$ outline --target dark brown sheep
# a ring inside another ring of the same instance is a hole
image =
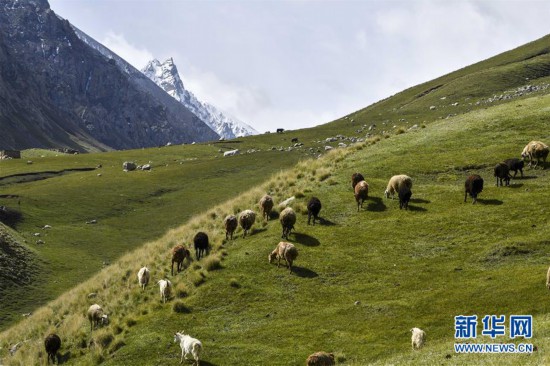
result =
[[[312,197],[309,201],[307,205],[308,215],[308,226],[310,223],[310,221],[313,216],[313,225],[315,225],[315,221],[318,219],[318,215],[322,207],[320,200],[316,197]]]
[[[465,195],[464,202],[466,202],[467,197],[468,193],[473,199],[473,204],[475,204],[476,203],[478,194],[482,192],[483,188],[483,179],[478,175],[471,175],[466,179],[465,184]]]
[[[500,182],[500,186],[503,186],[503,179],[504,181],[506,186],[509,186],[510,180],[510,175],[509,173],[510,169],[509,167],[506,163],[502,162],[497,164],[494,168],[494,175],[496,178],[496,183],[497,187],[499,186],[499,182]]]
[[[307,358],[306,362],[306,366],[331,366],[335,365],[334,353],[321,352],[317,352],[313,354],[312,354]]]
[[[226,230],[226,240],[230,238],[232,241],[233,239],[233,234],[235,231],[238,225],[238,221],[236,216],[234,215],[228,215],[224,220],[224,226]]]
[[[187,257],[190,261],[191,259],[190,252],[185,246],[181,245],[176,245],[172,250],[172,251],[171,273],[173,277],[173,264],[176,263],[177,265],[177,272],[179,273],[183,268],[183,262]]]
[[[518,169],[519,170],[523,179],[523,175],[524,161],[517,158],[512,158],[504,161],[505,164],[508,165],[510,171],[514,171],[514,175],[513,178],[515,178],[517,174]]]
[[[53,334],[50,334],[46,337],[44,342],[47,355],[47,363],[49,364],[51,358],[53,364],[55,364],[56,356],[61,346],[61,341],[60,337],[56,334],[52,333]]]
[[[207,252],[209,248],[209,239],[207,234],[203,232],[198,232],[195,236],[193,240],[196,253],[196,259],[198,260],[202,257],[204,256],[205,252]]]
[[[360,181],[364,181],[364,178],[361,173],[356,173],[358,172],[354,173],[353,173],[351,178],[352,186],[353,190],[355,188],[356,184],[360,182]]]
[[[399,199],[400,209],[408,209],[408,204],[412,195],[412,191],[410,189],[407,185],[403,185],[399,188],[398,195]]]

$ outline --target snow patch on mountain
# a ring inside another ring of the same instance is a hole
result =
[[[180,102],[214,130],[218,135],[228,139],[257,134],[259,133],[253,128],[245,123],[227,115],[219,110],[211,104],[198,100],[190,91],[186,90],[175,65],[171,57],[162,63],[156,59],[149,62],[142,70],[144,74],[158,85],[171,96]]]

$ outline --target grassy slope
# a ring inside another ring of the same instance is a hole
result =
[[[452,113],[471,113],[436,123],[425,130],[398,136],[360,151],[333,166],[320,167],[310,182],[307,171],[314,163],[299,167],[302,176],[276,187],[279,200],[295,192],[321,195],[324,203],[323,216],[337,225],[305,229],[298,241],[311,258],[299,271],[305,278],[287,277],[282,269],[271,276],[252,277],[265,269],[265,255],[277,242],[279,226],[272,222],[240,247],[229,243],[223,271],[208,273],[195,264],[188,272],[190,315],[169,315],[171,311],[154,303],[156,292],[143,296],[132,289],[126,296],[106,288],[100,300],[112,310],[123,308],[117,323],[104,332],[116,337],[103,351],[103,356],[91,356],[84,349],[72,354],[82,362],[96,361],[121,346],[112,362],[122,359],[148,364],[165,357],[174,358],[175,345],[167,353],[164,342],[148,353],[139,350],[154,336],[164,339],[175,324],[195,326],[195,335],[216,340],[208,343],[207,359],[216,364],[227,364],[228,357],[247,357],[251,363],[299,363],[314,347],[338,350],[350,365],[376,361],[409,362],[408,345],[409,316],[415,325],[427,328],[435,349],[448,341],[453,325],[441,318],[441,308],[451,319],[460,300],[452,294],[458,289],[473,305],[465,310],[486,309],[495,299],[500,300],[504,290],[519,291],[541,308],[540,273],[546,254],[543,223],[528,231],[533,217],[524,215],[525,205],[540,203],[540,196],[533,200],[532,191],[543,193],[544,174],[521,182],[524,186],[494,192],[499,196],[476,207],[487,220],[481,226],[477,215],[464,215],[464,206],[448,206],[448,202],[460,197],[465,166],[479,166],[489,178],[491,166],[500,159],[517,154],[528,139],[544,138],[547,99],[516,100],[500,108],[485,109],[474,101],[537,79],[534,84],[547,82],[547,38],[403,92],[356,113],[354,124],[344,120],[291,133],[308,143],[339,133],[353,136],[359,126],[375,122],[381,128],[431,122]],[[2,187],[2,193],[21,194],[26,220],[17,228],[28,237],[46,222],[64,231],[48,232],[44,249],[39,249],[54,268],[52,272],[67,271],[60,281],[36,287],[38,301],[45,301],[97,271],[103,260],[113,261],[126,250],[156,237],[227,196],[209,196],[217,174],[227,174],[241,193],[279,169],[297,162],[304,154],[271,152],[242,156],[230,170],[212,158],[220,144],[68,157],[44,158],[39,162],[45,170],[104,164],[101,178],[96,172],[76,173],[39,182]],[[405,171],[415,178],[414,197],[421,198],[410,213],[395,212],[395,206],[378,199],[371,200],[366,219],[352,213],[347,181],[350,171],[361,169],[379,198],[389,175]],[[116,278],[118,272],[127,284],[128,273],[123,261],[104,271],[66,299],[65,310],[55,316],[55,323],[65,317],[59,331],[75,344],[86,338],[80,313],[70,318],[90,300],[80,298],[92,287],[98,290],[98,278]],[[130,180],[119,174],[122,160],[154,161],[154,165],[170,164],[157,175],[134,175]],[[287,146],[291,136],[270,135],[244,139],[239,148]],[[513,268],[521,269],[517,278],[528,282],[514,287],[487,284]],[[37,160],[31,167],[15,161],[3,163],[2,174],[37,170]],[[171,234],[158,245],[165,249],[182,237],[188,238],[203,225],[195,225],[192,229],[180,228],[177,240]],[[281,335],[294,333],[303,338],[296,353],[288,352]],[[546,309],[518,307],[518,301],[496,306],[490,311],[524,310],[541,315]],[[388,265],[387,258],[398,258],[406,247],[416,249],[403,258],[403,271]],[[31,322],[36,324],[28,330],[35,335],[46,331],[47,325],[37,321],[46,310],[41,310]],[[101,230],[87,228],[81,223],[93,216],[106,223]],[[155,255],[156,270],[166,274],[166,254]],[[347,250],[327,251],[327,246],[342,247],[342,238],[351,238]],[[257,191],[243,198],[250,207],[262,192]],[[63,259],[57,250],[47,248],[52,240],[63,247]],[[201,272],[209,276],[205,284],[194,289]],[[410,313],[416,308],[422,309],[422,324]],[[496,291],[495,295],[480,296],[483,287]],[[391,347],[405,339],[401,354]],[[526,253],[527,266],[513,253]],[[236,290],[228,285],[232,277],[241,286]],[[22,351],[19,357],[36,357],[36,353]],[[208,226],[217,232],[220,217]],[[142,302],[137,313],[129,300]],[[460,101],[459,108],[451,112],[450,103]],[[363,302],[359,308],[351,305],[355,297]],[[327,175],[330,168],[332,176],[320,183],[319,176]],[[350,350],[333,338],[339,334]],[[481,257],[468,264],[463,256]],[[221,233],[215,232],[216,246],[221,242]],[[77,269],[90,260],[97,265]],[[427,268],[427,273],[416,274],[417,268]],[[224,296],[234,300],[216,304]],[[500,227],[512,217],[514,224]],[[424,288],[428,278],[436,284]],[[61,185],[64,191],[50,197]],[[437,105],[437,111],[429,111],[429,105]],[[80,263],[66,258],[84,258]],[[242,168],[255,160],[258,165]],[[422,92],[443,85],[430,93]],[[283,298],[289,306],[279,305]],[[227,141],[227,149],[236,145]],[[327,292],[318,292],[326,284]],[[319,327],[319,319],[328,319]],[[394,330],[388,333],[388,321]],[[28,321],[18,327],[29,327]],[[72,324],[65,328],[68,317]],[[189,164],[189,171],[180,168]]]

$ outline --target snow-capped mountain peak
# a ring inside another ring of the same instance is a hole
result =
[[[222,112],[212,105],[208,103],[198,100],[190,91],[186,90],[172,58],[170,58],[162,63],[156,59],[149,62],[142,70],[145,75],[153,81],[174,98],[183,104],[222,137],[227,138],[232,138],[256,134],[259,133],[248,125]]]

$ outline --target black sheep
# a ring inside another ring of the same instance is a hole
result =
[[[514,171],[514,175],[513,178],[515,178],[517,174],[518,169],[519,170],[523,179],[523,175],[524,161],[520,159],[516,158],[511,158],[513,159],[508,159],[503,162],[508,166],[510,171]]]
[[[494,175],[496,178],[496,183],[497,187],[499,186],[499,182],[500,182],[500,186],[503,186],[503,179],[507,187],[508,185],[509,187],[510,180],[509,167],[506,163],[502,162],[496,165],[494,169]]]
[[[399,198],[400,209],[404,208],[404,209],[408,210],[408,204],[412,195],[412,192],[409,187],[404,184],[399,188],[398,196]]]
[[[206,233],[202,232],[199,232],[195,235],[194,240],[194,245],[196,252],[196,256],[197,260],[198,260],[205,255],[203,254],[208,250],[209,246],[209,239]]]
[[[315,225],[315,221],[318,219],[318,215],[322,207],[320,200],[316,197],[312,197],[309,201],[307,205],[308,213],[308,225],[310,224],[310,220],[313,215],[313,225]]]
[[[352,176],[352,188],[355,188],[356,184],[360,182],[361,181],[365,180],[361,173],[353,173]]]
[[[466,202],[467,197],[468,193],[473,199],[473,204],[475,204],[476,203],[478,194],[482,192],[483,188],[483,179],[478,175],[471,175],[466,179],[465,184],[465,195],[464,202]]]
[[[51,357],[51,359],[53,364],[55,364],[55,358],[61,346],[61,340],[59,336],[53,333],[51,334],[50,334],[46,337],[44,342],[47,355],[47,361],[48,365]]]

